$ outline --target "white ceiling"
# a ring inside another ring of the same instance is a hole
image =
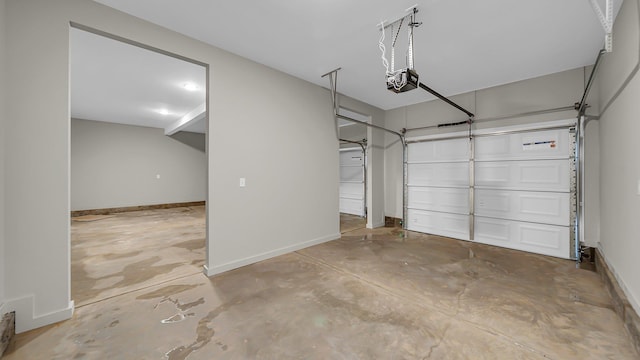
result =
[[[206,71],[204,67],[98,35],[72,28],[70,36],[71,116],[76,118],[159,128],[166,128],[205,102],[206,88]],[[183,130],[205,133],[204,121],[200,121]],[[188,83],[194,84],[198,89],[190,91],[183,86]],[[165,109],[167,114],[158,113],[161,109]]]
[[[448,96],[557,72],[592,64],[603,43],[604,33],[588,0],[395,0],[311,0],[307,1],[265,0],[249,2],[189,0],[97,0],[102,3],[327,88],[328,80],[320,75],[341,66],[338,83],[339,92],[383,109],[389,109],[433,99],[431,95],[421,90],[398,94],[386,91],[384,69],[380,60],[378,23],[383,20],[391,21],[403,16],[407,8],[418,4],[418,20],[424,24],[415,30],[415,67],[423,83]],[[76,118],[162,128],[166,128],[205,102],[206,71],[204,67],[77,29],[71,29],[71,115]],[[203,120],[183,130],[203,133],[206,127]],[[406,48],[406,32],[402,31],[397,46]],[[198,91],[186,91],[185,83],[196,83]],[[398,51],[397,63],[404,63],[404,48]],[[623,0],[613,0],[616,14]],[[159,114],[159,109],[167,109],[168,115]]]
[[[337,89],[344,94],[384,109],[389,109],[433,99],[432,95],[420,90],[397,95],[387,91],[378,46],[379,32],[376,25],[383,20],[394,20],[403,15],[406,9],[417,4],[419,9],[418,18],[424,24],[415,31],[415,67],[423,83],[448,96],[584,66],[592,64],[603,43],[604,33],[588,0],[397,0],[308,0],[215,1],[193,0],[96,0],[99,2],[314,83],[327,87],[329,82],[319,76],[335,68],[341,67]],[[614,0],[616,13],[623,0]],[[405,35],[398,41],[405,41]]]

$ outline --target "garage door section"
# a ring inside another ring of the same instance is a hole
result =
[[[415,231],[451,237],[459,239],[469,240],[469,211],[470,207],[469,196],[469,138],[438,140],[408,144],[407,152],[407,229]]]
[[[417,140],[407,145],[407,208],[406,217],[408,230],[455,238],[570,259],[575,250],[575,234],[573,230],[575,219],[575,137],[573,131],[567,127],[544,130],[532,130],[492,129],[472,136],[473,148],[471,149],[468,136],[445,140]]]
[[[568,129],[562,129],[487,136],[479,136],[475,138],[474,240],[483,243],[565,258],[571,258],[571,209],[573,137]]]
[[[365,182],[364,155],[361,148],[340,149],[340,187],[339,192],[340,196],[339,203],[340,212],[365,217]]]

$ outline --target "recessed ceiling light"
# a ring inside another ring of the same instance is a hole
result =
[[[168,115],[169,113],[169,111],[168,110],[163,108],[164,109],[160,109],[156,110],[156,112],[162,115]]]
[[[183,88],[188,91],[195,91],[199,89],[198,85],[193,83],[189,83],[191,82],[183,84]]]

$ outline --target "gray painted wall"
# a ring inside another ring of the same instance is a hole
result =
[[[458,95],[451,97],[454,101],[473,112],[477,119],[489,118],[568,106],[580,101],[584,89],[585,77],[588,77],[590,69],[581,68]],[[386,112],[386,127],[397,131],[403,128],[413,128],[466,120],[466,115],[439,100],[435,100],[391,110]],[[402,218],[402,148],[396,136],[387,133],[385,143],[385,215]],[[507,120],[481,121],[473,125],[474,129],[487,128],[555,120],[574,119],[577,115],[576,111],[571,110],[556,113],[524,117],[514,117]],[[587,138],[590,148],[585,156],[587,176],[592,181],[597,181],[597,165],[598,137],[597,126],[588,126]],[[466,126],[459,127],[413,131],[406,133],[408,137],[467,130]],[[591,182],[587,188],[588,192],[585,196],[585,207],[598,207],[597,182],[594,187]],[[597,226],[586,226],[585,241],[594,247],[598,240]],[[586,224],[598,224],[598,212],[586,212]]]
[[[189,146],[202,152],[206,152],[206,135],[203,133],[197,133],[185,131],[180,131],[170,136],[173,139],[181,142]]]
[[[5,209],[5,199],[4,195],[5,183],[4,165],[5,151],[5,101],[5,88],[6,84],[5,77],[5,0],[0,0],[0,316],[4,313],[3,309],[5,298],[5,235],[4,217]]]
[[[6,205],[12,211],[6,213],[6,271],[11,274],[6,283],[7,307],[18,310],[18,332],[70,317],[73,307],[70,296],[69,271],[70,150],[69,91],[69,22],[75,22],[199,61],[209,66],[208,180],[208,239],[206,273],[212,274],[339,237],[338,186],[338,149],[330,97],[325,89],[88,0],[7,0],[7,10],[7,81],[15,86],[6,96],[8,117],[5,161]],[[237,183],[240,177],[246,177],[247,186],[241,189]],[[282,226],[282,218],[287,218],[286,232]]]
[[[597,79],[599,84],[600,108],[604,111],[599,122],[600,132],[600,199],[601,206],[600,239],[600,248],[636,311],[640,313],[640,268],[637,256],[640,252],[640,197],[639,193],[640,168],[638,135],[640,131],[640,123],[638,115],[638,99],[640,99],[640,76],[636,73],[640,55],[640,9],[638,0],[624,1],[614,26],[614,52],[605,56]],[[626,81],[630,74],[634,74],[627,84]],[[619,97],[613,99],[620,89]]]
[[[367,138],[367,133],[368,127],[364,125],[356,124],[351,125],[339,127],[340,138],[349,140],[360,141]],[[347,147],[353,146],[352,144]]]
[[[207,158],[205,153],[165,135],[163,129],[118,124],[85,120],[71,119],[71,210],[81,210],[198,201],[204,201],[206,197]]]

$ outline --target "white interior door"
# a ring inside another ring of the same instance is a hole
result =
[[[340,149],[340,187],[339,192],[340,196],[339,203],[340,212],[365,217],[365,169],[364,154],[361,148]]]

